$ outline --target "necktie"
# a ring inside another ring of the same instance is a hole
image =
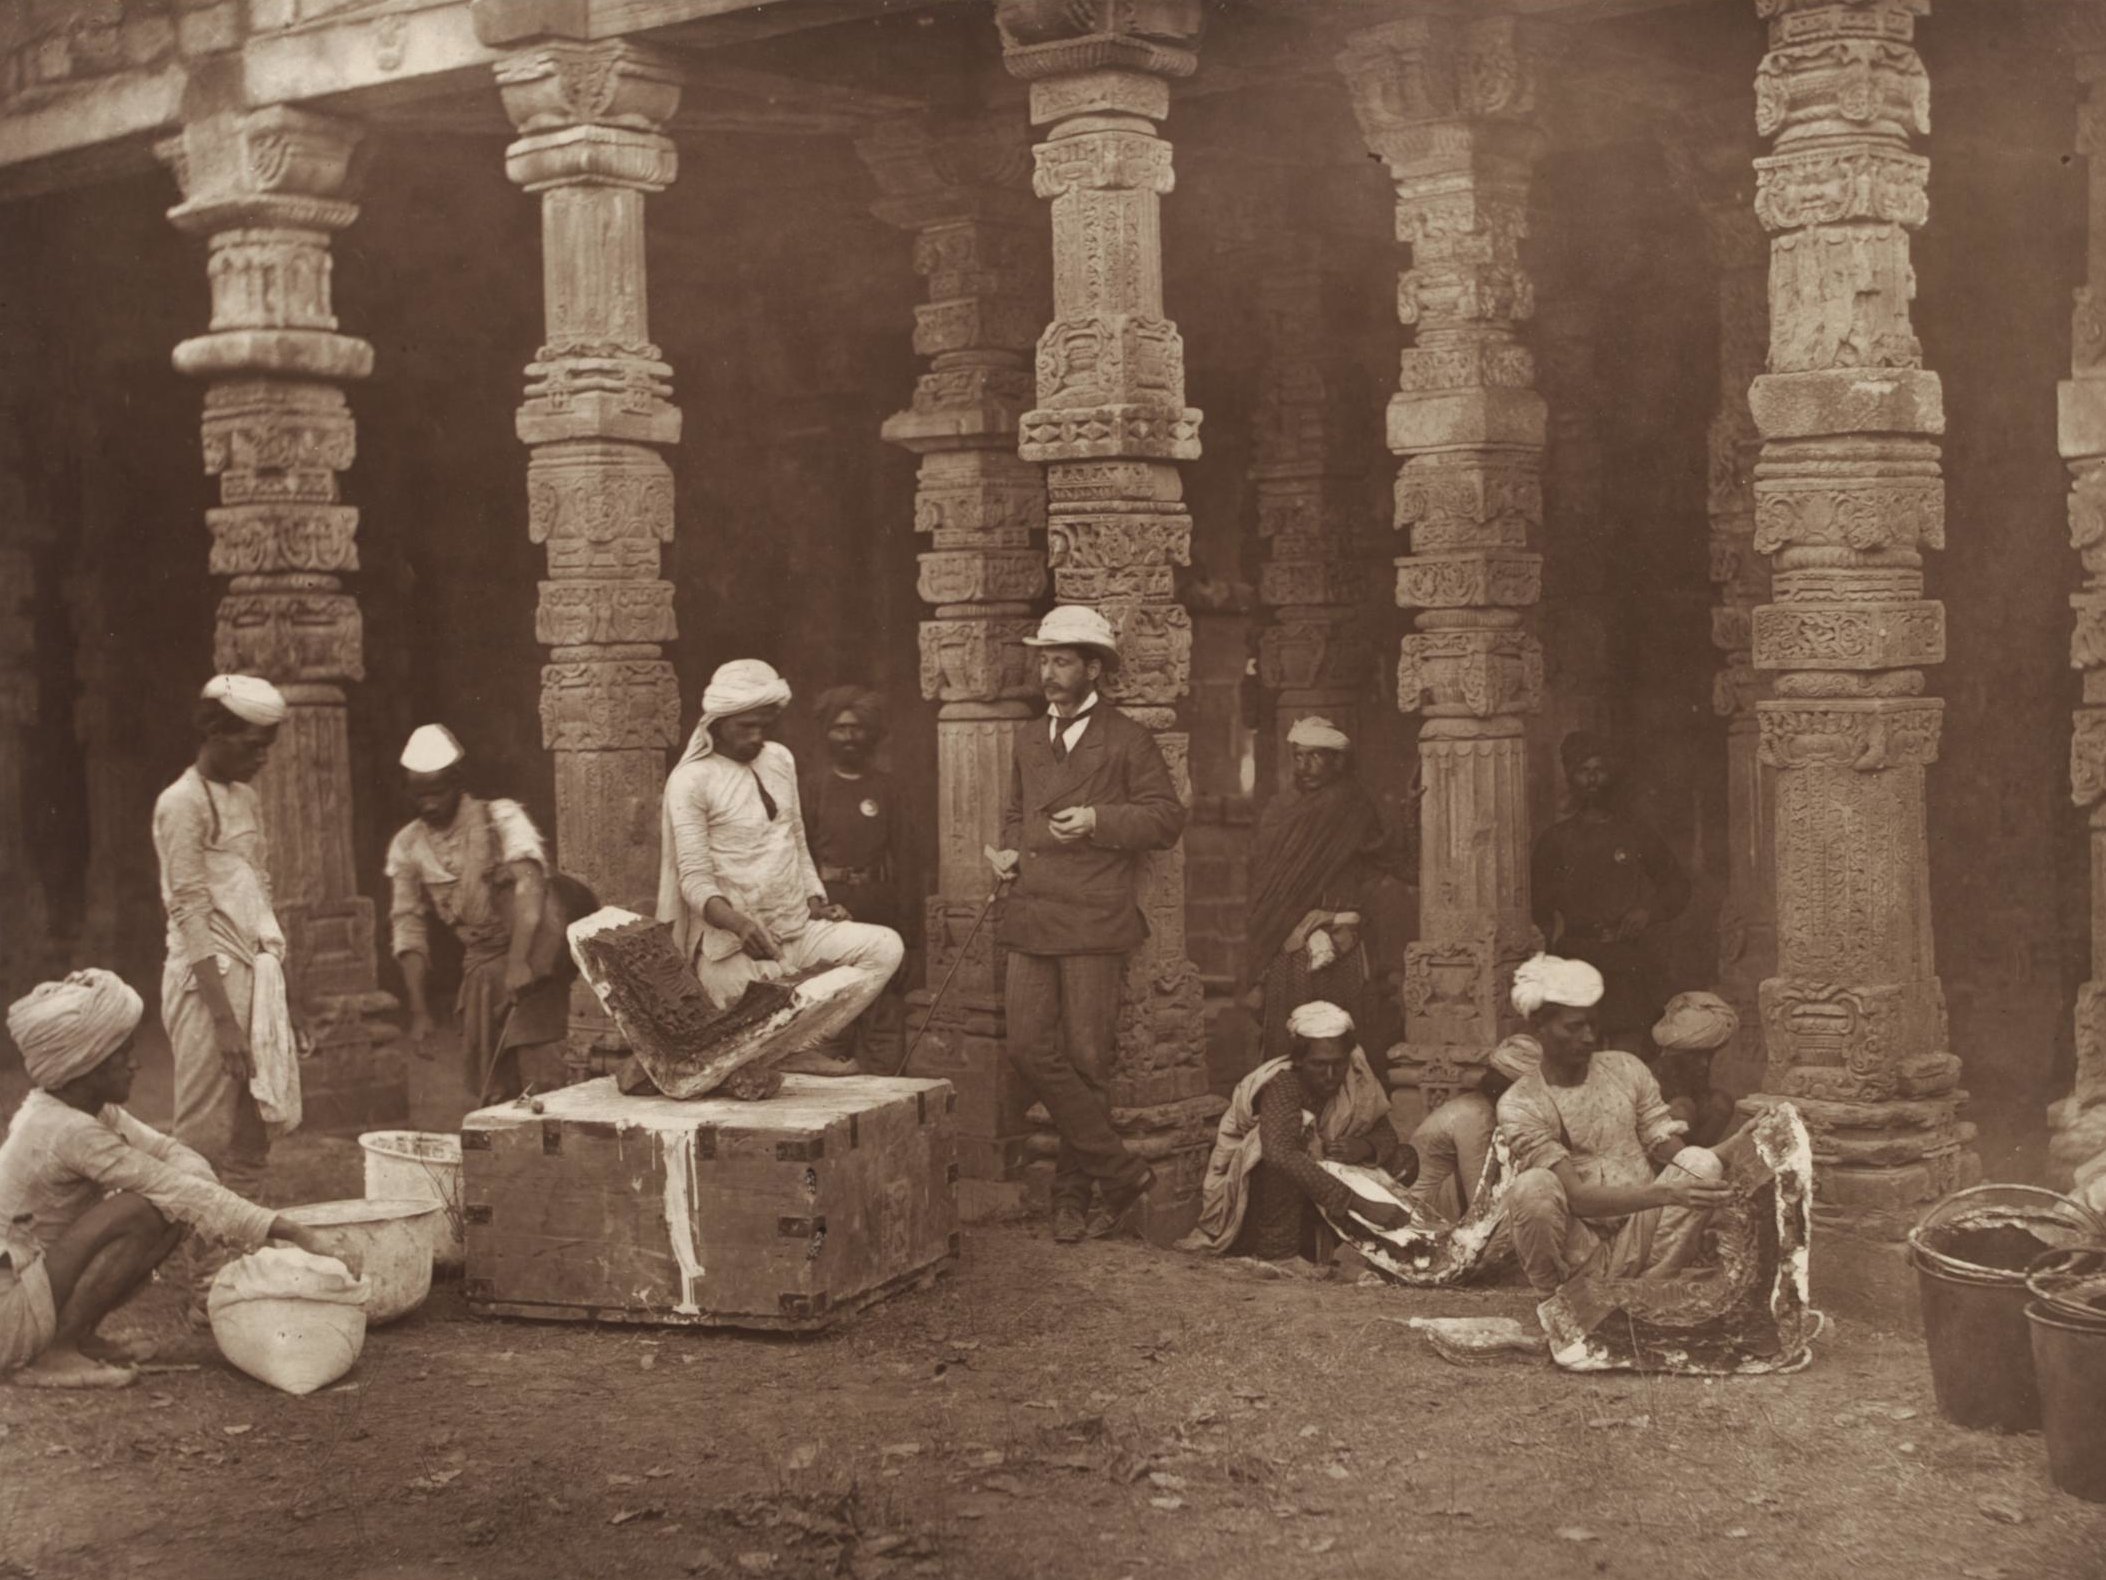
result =
[[[1053,715],[1052,749],[1057,761],[1065,763],[1069,754],[1067,739],[1068,731],[1089,717],[1095,711],[1093,707],[1083,709],[1074,715],[1065,717]]]

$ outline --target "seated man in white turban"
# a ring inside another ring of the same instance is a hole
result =
[[[431,956],[429,921],[434,917],[457,936],[464,951],[458,1000],[465,1086],[480,1104],[509,1101],[531,1083],[550,1088],[563,1082],[562,1046],[567,1036],[569,985],[576,975],[563,929],[597,907],[582,886],[553,873],[541,833],[517,801],[473,797],[465,789],[461,743],[443,725],[427,724],[413,731],[400,758],[407,796],[418,814],[393,837],[385,861],[391,888],[391,948],[403,972],[410,1010],[409,1040],[423,1057],[433,1029],[426,984]]]
[[[716,1007],[729,1010],[752,982],[838,966],[857,967],[867,980],[826,1024],[845,1026],[877,997],[903,960],[903,940],[891,928],[856,922],[830,898],[810,851],[803,822],[795,758],[769,736],[791,698],[790,686],[767,663],[746,658],[721,665],[704,692],[701,720],[665,788],[658,917],[672,925],[675,942]],[[836,1030],[822,1045],[794,1051],[777,1067],[789,1073],[854,1074],[859,1065],[840,1051],[846,1033]]]
[[[1684,1126],[1671,1117],[1651,1072],[1631,1053],[1597,1049],[1591,1012],[1605,991],[1600,973],[1590,964],[1538,954],[1516,970],[1512,1000],[1541,1049],[1540,1068],[1516,1081],[1498,1101],[1497,1112],[1517,1173],[1505,1201],[1512,1239],[1524,1271],[1538,1291],[1551,1292],[1583,1269],[1610,1277],[1666,1277],[1685,1268],[1698,1252],[1707,1215],[1731,1197],[1717,1156],[1683,1143]]]
[[[221,1188],[204,1157],[139,1121],[124,1109],[135,1071],[130,1049],[143,1006],[139,995],[111,972],[92,968],[38,987],[9,1007],[8,1027],[35,1087],[15,1112],[0,1151],[0,1371],[12,1372],[15,1385],[59,1389],[115,1389],[136,1380],[132,1352],[97,1335],[101,1321],[133,1296],[174,1249],[186,1227],[249,1250],[273,1236],[319,1253],[317,1233]]]
[[[268,681],[245,675],[218,675],[204,686],[194,716],[201,742],[194,763],[156,800],[151,823],[168,926],[160,1011],[175,1056],[175,1135],[210,1162],[220,1178],[248,1196],[261,1193],[273,1122],[284,1129],[298,1122],[299,1073],[284,972],[285,936],[273,910],[266,839],[254,779],[261,773],[289,707]],[[194,1323],[204,1321],[204,1297],[216,1268],[207,1257],[195,1265]],[[258,1093],[278,1094],[271,1113],[263,1112]]]
[[[1384,1228],[1400,1228],[1411,1220],[1402,1205],[1366,1200],[1319,1165],[1322,1160],[1373,1166],[1409,1185],[1418,1165],[1411,1148],[1401,1143],[1391,1122],[1388,1098],[1359,1046],[1351,1018],[1338,1006],[1320,1000],[1298,1006],[1288,1020],[1293,1052],[1261,1064],[1239,1083],[1221,1120],[1203,1184],[1199,1222],[1179,1249],[1276,1261],[1319,1258],[1323,1210],[1341,1218],[1352,1212]]]

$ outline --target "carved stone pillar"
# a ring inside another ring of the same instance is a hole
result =
[[[1421,925],[1405,961],[1406,1044],[1392,1076],[1433,1104],[1454,1093],[1514,1021],[1509,1002],[1512,969],[1535,945],[1528,891],[1530,835],[1525,717],[1541,705],[1543,657],[1526,619],[1540,592],[1541,463],[1547,416],[1519,325],[1533,313],[1533,285],[1520,260],[1531,170],[1543,142],[1532,120],[1532,67],[1513,19],[1460,14],[1419,16],[1357,34],[1338,57],[1367,145],[1388,164],[1397,186],[1397,237],[1412,249],[1398,292],[1400,318],[1415,331],[1388,414],[1388,447],[1401,458],[1394,525],[1410,534],[1410,553],[1398,560],[1398,604],[1419,611],[1399,664],[1399,706],[1421,713]]]
[[[28,741],[41,716],[34,621],[38,593],[36,557],[50,534],[33,514],[12,422],[0,426],[0,894],[7,895],[8,923],[0,932],[0,989],[13,996],[24,992],[42,976],[49,945],[49,917],[43,878],[35,860],[27,813]]]
[[[1719,395],[1707,436],[1710,575],[1721,591],[1712,618],[1713,643],[1723,656],[1713,687],[1713,711],[1725,721],[1728,763],[1727,884],[1719,921],[1719,993],[1733,1004],[1745,1029],[1737,1045],[1752,1056],[1760,1046],[1759,985],[1776,970],[1773,819],[1774,775],[1761,759],[1756,706],[1771,690],[1752,655],[1754,610],[1771,595],[1769,564],[1756,545],[1755,469],[1762,442],[1749,407],[1748,390],[1765,369],[1768,331],[1769,246],[1749,201],[1751,144],[1743,105],[1729,103],[1672,119],[1665,146],[1671,175],[1702,216],[1717,277]],[[1741,1089],[1723,1068],[1716,1072],[1726,1085]],[[1759,1061],[1747,1073],[1760,1078]]]
[[[1861,1216],[1867,1229],[1900,1229],[1924,1203],[1979,1176],[1970,1126],[1958,1122],[1960,1061],[1948,1050],[1944,998],[1934,962],[1926,838],[1925,771],[1937,755],[1942,703],[1923,695],[1923,667],[1944,659],[1943,605],[1923,599],[1922,549],[1942,546],[1944,502],[1937,438],[1944,424],[1939,377],[1924,369],[1908,311],[1914,288],[1909,232],[1926,222],[1928,161],[1909,145],[1928,128],[1928,79],[1910,40],[1929,0],[1756,0],[1771,36],[1756,82],[1758,132],[1775,139],[1773,153],[1757,160],[1756,213],[1771,234],[1769,371],[1754,381],[1748,400],[1764,443],[1755,474],[1755,548],[1771,556],[1773,600],[1752,613],[1753,664],[1773,675],[1774,699],[1758,702],[1761,760],[1776,771],[1777,974],[1760,987],[1768,1064],[1764,1093],[1797,1102],[1813,1131],[1822,1205]]]
[[[510,54],[495,67],[502,100],[520,136],[506,151],[508,177],[541,201],[545,340],[530,364],[515,431],[528,447],[528,529],[546,547],[549,579],[540,584],[535,636],[550,649],[539,698],[544,744],[554,754],[557,848],[562,866],[592,885],[602,902],[649,914],[655,908],[666,753],[680,734],[677,678],[661,647],[676,636],[672,584],[660,578],[660,546],[674,536],[673,477],[658,449],[680,439],[680,413],[669,402],[671,370],[648,337],[644,195],[663,190],[676,176],[676,147],[660,130],[678,107],[682,79],[673,63],[641,46],[612,40],[600,44],[544,43]],[[602,1027],[588,992],[574,995],[574,1024]]]
[[[1031,156],[1027,130],[1013,114],[941,121],[917,117],[881,126],[858,145],[883,197],[874,207],[878,217],[915,234],[915,267],[928,281],[929,301],[916,309],[915,348],[932,360],[908,407],[886,421],[882,436],[920,456],[915,526],[930,542],[921,558],[920,593],[934,610],[920,630],[922,693],[938,704],[937,883],[926,913],[930,986],[945,980],[993,882],[982,849],[997,843],[1017,723],[1030,715],[1039,689],[1022,640],[1046,588],[1044,476],[1017,454],[1018,424],[1033,395],[1026,357],[1046,316],[1047,266],[1043,218],[1030,192]],[[1002,967],[987,927],[952,980],[937,1022],[922,1037],[911,1073],[949,1079],[959,1089],[960,1171],[971,1178],[1010,1180],[1023,1165],[1029,1100],[1003,1050]]]
[[[2091,863],[2091,974],[2078,993],[2075,1016],[2076,1077],[2072,1095],[2049,1108],[2054,1131],[2049,1152],[2062,1177],[2089,1187],[2106,1168],[2106,18],[2094,10],[2070,6],[2065,13],[2066,39],[2086,93],[2079,110],[2077,149],[2086,159],[2088,186],[2088,245],[2085,284],[2076,291],[2072,330],[2072,377],[2059,385],[2059,446],[2073,478],[2068,507],[2072,545],[2078,552],[2085,577],[2073,597],[2072,664],[2082,672],[2082,702],[2072,723],[2071,774],[2074,801],[2089,812]]]
[[[1191,623],[1175,596],[1174,566],[1189,563],[1191,526],[1177,462],[1198,457],[1200,413],[1184,404],[1182,342],[1163,305],[1159,201],[1173,186],[1171,147],[1156,130],[1169,111],[1169,82],[1192,73],[1202,12],[1198,0],[1005,0],[998,10],[1008,70],[1030,84],[1031,120],[1046,136],[1035,149],[1034,190],[1052,204],[1054,316],[1037,343],[1037,407],[1023,414],[1019,455],[1046,467],[1049,549],[1057,601],[1098,605],[1118,630],[1123,664],[1107,695],[1156,734],[1181,793],[1190,798],[1186,737],[1177,727],[1176,703],[1190,688]],[[1142,898],[1152,935],[1130,958],[1110,1093],[1116,1119],[1141,1151],[1159,1159],[1158,1206],[1195,1198],[1218,1099],[1210,1097],[1204,1061],[1202,987],[1186,951],[1182,846],[1149,857]]]
[[[291,709],[258,787],[269,832],[275,910],[287,933],[291,994],[311,1015],[318,1056],[307,1072],[306,1123],[315,1129],[362,1123],[407,1112],[401,1055],[374,1047],[382,1032],[364,1018],[393,1006],[378,986],[373,905],[361,894],[354,864],[346,685],[363,678],[361,618],[342,577],[357,570],[357,508],[340,503],[339,475],[354,463],[356,429],[341,386],[371,373],[374,352],[366,342],[338,333],[331,298],[330,236],[356,219],[357,206],[345,198],[361,128],[304,111],[276,107],[195,120],[156,150],[173,169],[184,199],[168,216],[181,230],[208,239],[212,314],[208,332],[174,348],[176,371],[207,381],[202,429],[205,470],[219,480],[221,506],[208,511],[212,572],[231,578],[218,610],[214,663],[219,670],[258,673],[280,686]]]
[[[1267,548],[1258,591],[1269,618],[1260,635],[1259,676],[1265,695],[1264,730],[1278,788],[1291,781],[1292,759],[1284,738],[1296,719],[1313,713],[1329,717],[1365,748],[1362,715],[1374,692],[1375,652],[1366,614],[1366,589],[1373,570],[1365,512],[1370,447],[1358,443],[1364,383],[1357,352],[1333,327],[1350,316],[1363,251],[1327,224],[1321,173],[1278,166],[1267,185],[1270,202],[1254,254],[1254,305],[1263,358],[1254,422],[1251,479],[1256,497],[1258,531]]]

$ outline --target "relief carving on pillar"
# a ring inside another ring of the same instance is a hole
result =
[[[1488,718],[1530,712],[1541,705],[1544,682],[1543,654],[1539,641],[1519,629],[1455,629],[1414,633],[1404,638],[1398,671],[1398,699],[1403,711]]]
[[[214,575],[243,576],[280,572],[349,573],[359,568],[356,540],[358,513],[353,507],[288,502],[280,504],[241,505],[207,509],[206,518],[213,538],[209,568]]]
[[[230,592],[219,604],[213,658],[219,671],[266,675],[279,683],[322,683],[363,679],[362,625],[355,597],[347,594],[318,591],[274,590],[254,593]]]
[[[557,661],[543,666],[539,708],[545,749],[558,752],[665,750],[680,738],[680,701],[677,681],[670,664],[654,659]]]
[[[620,39],[591,43],[552,41],[505,56],[496,66],[496,80],[508,114],[521,133],[534,134],[582,126],[601,126],[657,132],[678,109],[683,75],[676,60],[643,45]]]
[[[566,580],[540,582],[535,624],[535,641],[551,646],[654,644],[672,641],[677,635],[673,605],[674,588],[670,582],[655,579],[602,581]]]
[[[964,618],[923,622],[919,632],[922,694],[926,700],[948,703],[1037,700],[1040,692],[1036,671],[1022,640],[1036,629],[1035,620],[1012,618]]]

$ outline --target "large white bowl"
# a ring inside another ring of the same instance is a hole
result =
[[[354,1276],[363,1277],[371,1289],[365,1310],[369,1327],[396,1320],[421,1305],[430,1291],[433,1263],[430,1219],[443,1210],[438,1202],[427,1200],[371,1200],[363,1198],[317,1203],[282,1209],[282,1215],[317,1230],[322,1253],[342,1260]]]

